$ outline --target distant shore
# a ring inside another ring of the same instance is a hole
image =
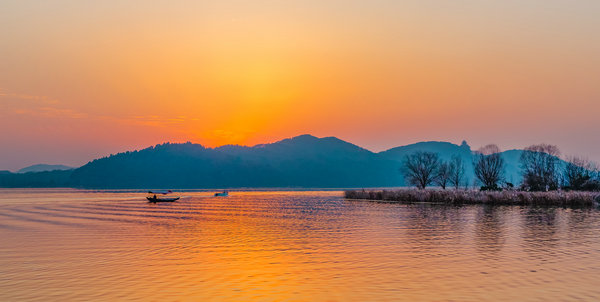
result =
[[[490,191],[468,190],[446,190],[428,189],[424,190],[414,189],[399,189],[397,190],[348,190],[344,191],[344,197],[348,199],[358,199],[387,202],[404,202],[408,203],[419,202],[427,202],[457,205],[462,204],[516,205],[523,206],[543,206],[582,207],[597,206],[600,202],[600,192],[562,191],[538,192],[514,191]]]

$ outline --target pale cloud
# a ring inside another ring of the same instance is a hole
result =
[[[57,104],[60,102],[47,96],[43,96],[27,94],[10,92],[4,88],[0,88],[0,103],[5,104],[11,102],[25,102],[30,103],[32,102],[40,104]]]
[[[197,122],[200,119],[194,118],[190,118],[184,115],[170,116],[152,115],[112,116],[91,114],[72,108],[68,108],[60,101],[51,97],[11,92],[4,88],[0,88],[0,105],[3,107],[0,111],[0,116],[5,115],[29,116],[37,118],[58,119],[86,119],[131,125],[167,128],[171,128],[178,127],[187,123]]]
[[[85,118],[89,115],[80,111],[62,106],[60,101],[46,96],[42,96],[19,93],[10,92],[5,89],[0,88],[0,103],[4,109],[0,113],[5,115],[10,114],[22,115],[27,115],[35,117],[56,118],[65,118],[78,119]]]
[[[74,110],[70,109],[65,109],[50,107],[41,107],[38,112],[43,116],[51,118],[66,118],[79,119],[88,117],[88,114]]]
[[[149,126],[160,127],[178,127],[182,125],[190,122],[194,122],[198,120],[197,118],[190,118],[186,116],[171,116],[149,115],[137,115],[133,116],[130,116],[114,117],[114,119],[127,124],[132,124]]]

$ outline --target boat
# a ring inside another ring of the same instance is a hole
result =
[[[180,197],[171,195],[173,192],[170,190],[166,191],[148,191],[148,196],[146,197],[149,202],[173,202],[180,199]]]
[[[214,194],[215,197],[219,197],[219,196],[223,197],[228,196],[228,191],[224,190],[223,192],[218,192]]]

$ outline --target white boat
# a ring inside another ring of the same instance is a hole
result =
[[[219,192],[214,194],[215,197],[221,196],[222,197],[228,196],[228,191],[224,190],[223,192]]]
[[[172,202],[180,199],[180,197],[171,195],[173,192],[170,190],[166,191],[148,191],[148,196],[145,198],[147,198],[149,202]]]

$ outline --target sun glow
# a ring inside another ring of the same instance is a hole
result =
[[[537,139],[557,144],[566,152],[600,158],[600,146],[590,147],[588,142],[570,133],[592,133],[600,107],[600,92],[595,82],[600,76],[600,40],[592,28],[597,28],[597,3],[570,4],[568,11],[558,2],[546,3],[544,11],[525,3],[517,9],[506,3],[472,3],[461,10],[442,1],[433,6],[417,1],[387,2],[313,2],[309,3],[222,1],[215,3],[148,4],[136,6],[119,2],[106,1],[101,3],[72,3],[64,6],[32,5],[4,2],[0,6],[0,18],[12,26],[1,26],[0,99],[0,126],[3,145],[16,147],[0,151],[6,166],[18,160],[20,150],[34,148],[64,153],[53,143],[59,140],[81,159],[73,162],[74,155],[48,159],[77,165],[98,155],[170,141],[192,141],[209,146],[265,143],[307,132],[319,136],[338,136],[376,150],[422,140],[470,141],[475,146],[494,142],[507,147],[522,147]],[[555,121],[550,130],[540,126],[549,120]]]

